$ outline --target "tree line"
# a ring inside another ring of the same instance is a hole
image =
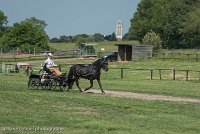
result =
[[[131,23],[128,33],[124,34],[123,40],[137,40],[143,44],[153,44],[157,48],[179,49],[182,48],[200,48],[200,0],[141,0],[138,5],[137,10],[134,14],[130,21]],[[78,44],[89,42],[112,41],[116,41],[116,37],[114,33],[105,36],[99,33],[95,33],[94,35],[79,34],[74,36],[69,36],[63,35],[58,38],[54,38],[50,39],[49,38],[45,30],[45,28],[47,25],[45,21],[38,19],[34,17],[28,18],[23,21],[13,24],[13,26],[8,26],[8,20],[6,15],[0,10],[0,47],[3,51],[7,52],[13,49],[18,48],[26,51],[33,50],[39,51],[40,50],[48,50],[49,48],[48,43],[50,42],[54,43],[67,42],[75,42]]]
[[[14,49],[20,49],[26,52],[28,52],[31,50],[38,50],[49,49],[48,43],[49,39],[49,38],[44,29],[47,25],[45,22],[34,17],[28,18],[18,23],[14,23],[13,26],[7,26],[8,21],[7,18],[1,10],[0,13],[0,47],[3,52],[8,52],[13,50]]]
[[[37,51],[44,50],[48,50],[50,49],[48,45],[49,42],[53,43],[70,42],[74,42],[78,44],[79,45],[82,43],[92,42],[111,41],[115,41],[117,40],[114,32],[110,35],[105,36],[99,33],[95,33],[94,35],[80,34],[73,36],[69,36],[63,35],[58,38],[51,38],[50,40],[45,30],[45,28],[47,25],[47,23],[34,17],[28,18],[23,21],[16,23],[13,24],[13,26],[7,26],[8,22],[7,17],[0,9],[0,49],[4,51],[5,52],[13,51],[13,49],[24,50],[22,51],[29,52],[34,50]]]
[[[115,41],[117,40],[116,37],[115,33],[110,34],[112,35],[107,35],[105,36],[100,33],[95,33],[94,35],[80,34],[73,36],[71,36],[63,35],[58,38],[55,37],[50,39],[51,44],[52,43],[56,43],[71,42],[75,42],[79,44],[81,43],[92,42],[101,42],[106,40],[107,41]]]
[[[131,22],[131,25],[129,29],[128,35],[128,39],[131,40],[138,40],[141,42],[146,34],[153,31],[154,32],[159,35],[162,41],[162,47],[165,48],[173,49],[188,48],[200,48],[200,0],[141,0],[133,17],[130,22]]]

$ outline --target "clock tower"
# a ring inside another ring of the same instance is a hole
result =
[[[123,36],[123,29],[121,20],[118,20],[117,24],[116,25],[116,34],[115,32],[117,40],[122,40]]]

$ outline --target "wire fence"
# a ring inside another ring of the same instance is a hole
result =
[[[174,53],[154,53],[153,56],[155,59],[159,59],[166,60],[170,59],[175,60],[186,60],[191,61],[189,60],[198,61],[200,60],[200,53],[178,53],[172,52]]]

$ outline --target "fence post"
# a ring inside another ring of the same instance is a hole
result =
[[[196,61],[198,61],[198,54],[196,54]]]
[[[189,71],[187,69],[186,71],[186,81],[188,81],[188,75]]]
[[[175,80],[175,73],[176,75],[175,71],[177,70],[173,69],[173,80]]]
[[[163,61],[165,58],[165,53],[163,53],[162,55]]]
[[[200,70],[199,72],[199,82],[200,80]]]
[[[121,68],[121,79],[123,79],[123,68]]]
[[[6,64],[2,63],[2,74],[6,73],[5,72],[5,65]]]
[[[160,81],[162,79],[161,70],[160,68],[159,71]]]
[[[153,78],[153,70],[151,68],[150,72],[151,70],[151,81]]]

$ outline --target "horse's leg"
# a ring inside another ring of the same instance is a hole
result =
[[[80,92],[83,92],[80,87],[79,84],[78,78],[75,78],[76,84]]]
[[[86,91],[93,87],[93,80],[90,80],[90,85],[91,83],[90,87],[87,88],[83,91]]]
[[[105,92],[103,91],[100,79],[97,79],[97,81],[101,90],[101,91],[104,95]]]

